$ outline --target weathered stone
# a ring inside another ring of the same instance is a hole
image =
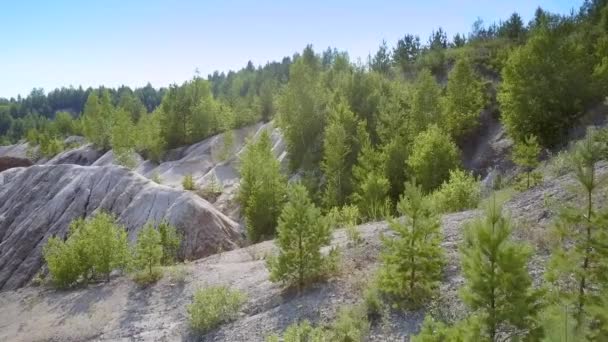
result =
[[[0,173],[0,290],[14,289],[25,285],[43,265],[42,248],[50,236],[66,236],[70,222],[78,217],[87,217],[103,210],[114,214],[126,228],[131,240],[135,239],[138,231],[147,222],[165,220],[176,226],[183,236],[181,255],[188,259],[195,259],[212,254],[219,250],[228,250],[237,247],[241,239],[237,224],[217,210],[206,201],[191,193],[156,184],[139,175],[124,168],[115,166],[93,167],[94,166],[61,165],[36,165],[26,168],[14,168]]]
[[[13,168],[18,167],[25,167],[30,166],[33,164],[32,163],[29,159],[25,158],[9,157],[0,157],[0,172]]]

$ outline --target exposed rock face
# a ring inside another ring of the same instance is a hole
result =
[[[28,159],[24,158],[10,157],[0,157],[0,172],[13,168],[18,167],[24,167],[31,166],[32,162]]]
[[[47,162],[46,164],[52,165],[65,164],[72,164],[84,166],[89,166],[94,164],[103,154],[102,152],[94,148],[91,144],[87,144],[79,147],[78,148],[65,151],[57,155]]]
[[[71,221],[76,218],[89,216],[101,210],[112,212],[127,229],[131,240],[135,238],[140,227],[149,221],[159,221],[164,219],[176,226],[183,235],[181,254],[186,258],[193,259],[209,255],[220,249],[227,250],[237,247],[240,240],[237,224],[214,208],[210,203],[190,193],[155,184],[143,177],[122,167],[110,166],[101,167],[69,165],[36,165],[26,168],[16,168],[0,173],[0,290],[16,289],[27,283],[42,266],[41,251],[50,236],[65,236]]]

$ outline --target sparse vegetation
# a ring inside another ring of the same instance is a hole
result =
[[[449,180],[444,182],[439,189],[432,194],[433,203],[438,212],[456,212],[477,207],[480,200],[480,188],[479,181],[471,174],[461,170],[451,170],[450,173]]]
[[[199,333],[207,332],[222,323],[234,319],[245,302],[246,297],[242,292],[221,286],[213,286],[197,290],[194,295],[192,304],[188,305],[187,309],[190,325],[193,330]]]
[[[182,188],[185,190],[192,191],[196,190],[196,186],[192,174],[187,174],[183,177],[182,182]]]

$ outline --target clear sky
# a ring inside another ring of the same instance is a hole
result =
[[[28,94],[33,87],[42,87],[48,91],[61,86],[143,86],[149,81],[156,87],[182,82],[193,76],[196,68],[204,76],[216,70],[225,71],[242,68],[250,59],[257,65],[289,56],[311,42],[318,52],[330,46],[349,51],[352,61],[375,52],[383,38],[391,46],[406,33],[419,34],[424,42],[432,30],[442,26],[450,38],[457,32],[467,33],[478,16],[487,24],[506,18],[516,10],[527,23],[536,7],[563,14],[579,8],[584,0],[488,0],[360,1],[354,0],[258,1],[182,1],[130,0],[79,1],[57,0],[53,1],[5,0],[0,3],[0,98]]]

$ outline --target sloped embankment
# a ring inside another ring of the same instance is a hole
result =
[[[48,238],[55,235],[65,236],[71,221],[80,217],[86,217],[98,211],[103,210],[113,213],[127,229],[131,240],[135,238],[139,228],[149,221],[166,220],[177,227],[183,235],[182,254],[185,258],[194,259],[212,254],[219,250],[228,250],[237,247],[240,241],[237,224],[217,210],[210,204],[196,195],[156,184],[139,175],[124,168],[115,166],[100,167],[69,165],[35,165],[27,168],[16,168],[0,173],[0,290],[11,290],[25,285],[42,267],[42,249]]]

